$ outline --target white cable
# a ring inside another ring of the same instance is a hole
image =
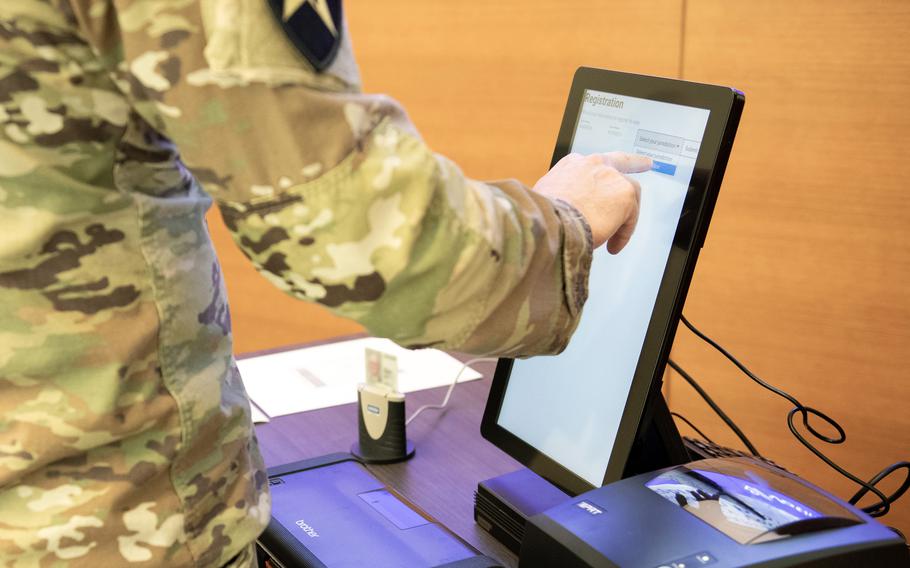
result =
[[[449,387],[441,404],[424,405],[419,408],[406,420],[405,425],[409,424],[423,411],[427,409],[441,409],[445,408],[456,385],[459,379],[468,366],[476,363],[489,361],[494,362],[499,360],[496,358],[490,358],[482,357],[472,359],[464,363],[452,382]]]

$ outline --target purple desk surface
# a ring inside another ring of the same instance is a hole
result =
[[[412,502],[483,553],[510,567],[518,566],[516,556],[475,524],[473,518],[473,495],[479,481],[519,469],[522,466],[480,436],[480,424],[494,367],[494,363],[480,363],[472,366],[484,375],[483,379],[461,383],[455,388],[447,408],[443,410],[425,410],[408,427],[408,436],[416,445],[416,455],[409,461],[397,464],[369,466],[370,471],[380,480]],[[347,452],[357,436],[356,403],[273,418],[269,424],[256,425],[262,456],[269,467],[340,451]],[[421,405],[441,402],[447,386],[407,394],[406,403],[408,416]]]

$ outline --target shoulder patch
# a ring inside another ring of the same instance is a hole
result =
[[[341,0],[267,0],[273,13],[290,40],[302,55],[319,71],[326,69],[334,60],[340,46],[343,24]]]

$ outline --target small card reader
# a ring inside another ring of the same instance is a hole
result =
[[[398,391],[398,365],[395,356],[368,347],[365,351],[365,373],[366,383],[358,385],[358,442],[351,447],[351,453],[365,463],[392,463],[406,460],[414,455],[414,445],[406,439],[405,418],[405,395]]]
[[[358,387],[358,441],[351,448],[351,453],[366,463],[389,463],[407,460],[415,454],[414,444],[407,440],[405,428],[405,394],[393,391],[383,384],[363,384]]]

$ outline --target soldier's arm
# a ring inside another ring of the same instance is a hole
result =
[[[590,230],[578,211],[565,203],[533,192],[514,181],[483,183],[469,179],[449,160],[432,152],[420,138],[401,107],[388,97],[361,94],[349,43],[345,39],[332,66],[318,74],[289,41],[264,0],[206,0],[173,3],[114,0],[112,10],[84,0],[80,17],[104,58],[118,68],[119,81],[144,119],[176,143],[184,161],[215,199],[237,244],[268,279],[289,294],[325,305],[334,312],[361,322],[370,332],[412,346],[429,345],[478,353],[525,355],[561,351],[576,324],[585,297],[592,244]]]

